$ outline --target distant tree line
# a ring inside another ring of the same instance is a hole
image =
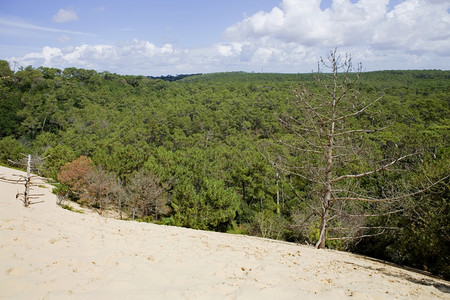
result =
[[[200,73],[197,73],[193,74],[178,74],[174,76],[175,75],[157,76],[147,76],[148,78],[155,79],[160,79],[166,81],[173,82],[171,81],[176,81],[192,76],[203,75]]]

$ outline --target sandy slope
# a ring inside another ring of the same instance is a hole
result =
[[[55,205],[56,197],[50,193],[50,188],[36,187],[34,192],[46,194],[40,199],[45,201],[26,208],[14,197],[23,186],[0,182],[0,298],[11,299],[242,299],[338,299],[342,298],[367,299],[450,299],[450,283],[350,254],[327,250],[316,250],[309,247],[251,237],[224,234],[110,219],[90,213],[74,213]],[[12,177],[22,172],[0,167],[0,176]]]

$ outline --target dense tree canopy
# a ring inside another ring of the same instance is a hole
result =
[[[101,209],[110,208],[116,210],[125,218],[136,218],[194,228],[252,234],[272,238],[311,243],[317,242],[320,224],[310,206],[316,185],[278,167],[273,161],[299,166],[308,156],[286,145],[291,145],[295,135],[279,122],[279,115],[295,115],[293,90],[306,86],[311,93],[318,94],[320,87],[311,74],[267,74],[238,72],[183,76],[178,80],[170,81],[140,76],[123,76],[106,72],[70,68],[64,69],[26,67],[14,73],[3,60],[0,65],[0,161],[6,164],[9,159],[18,160],[23,152],[46,158],[39,168],[41,173],[73,188],[72,199]],[[450,98],[450,71],[418,70],[414,71],[386,71],[363,73],[355,89],[362,99],[376,99],[383,96],[373,107],[345,124],[349,129],[390,124],[384,131],[375,132],[362,140],[370,151],[367,155],[379,158],[395,157],[399,150],[421,154],[404,161],[403,171],[395,174],[381,173],[361,181],[358,186],[374,196],[388,194],[395,188],[419,189],[424,181],[433,181],[448,175],[449,166]],[[396,228],[367,240],[330,241],[326,246],[361,252],[426,269],[450,277],[448,258],[450,206],[448,196],[448,186],[444,183],[423,194],[410,198],[398,208],[403,213],[383,215],[365,220],[357,225],[370,235],[372,227]],[[337,174],[372,167],[355,164],[335,165]],[[277,156],[267,160],[265,148],[269,141],[276,148]],[[88,175],[77,177],[72,173],[71,165],[89,169]],[[364,208],[369,214],[373,206],[368,202]],[[355,207],[343,207],[349,215]],[[150,190],[143,190],[139,187],[154,187]],[[149,197],[135,196],[141,192]],[[447,259],[437,261],[439,255]]]

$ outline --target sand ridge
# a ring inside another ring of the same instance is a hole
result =
[[[106,218],[89,212],[81,213],[71,212],[56,205],[56,196],[51,193],[51,187],[47,184],[32,188],[35,192],[45,194],[39,200],[44,200],[27,208],[14,196],[23,186],[0,181],[0,299],[240,299],[450,299],[450,283],[350,253],[327,250],[317,250],[311,247],[253,237],[202,231]],[[0,167],[0,176],[11,177],[22,172]]]

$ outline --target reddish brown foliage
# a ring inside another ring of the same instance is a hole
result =
[[[58,181],[69,186],[73,191],[80,193],[85,189],[86,185],[86,179],[87,175],[93,172],[94,168],[93,163],[91,159],[85,156],[81,156],[70,163],[66,163],[61,169],[61,172],[57,175]]]

